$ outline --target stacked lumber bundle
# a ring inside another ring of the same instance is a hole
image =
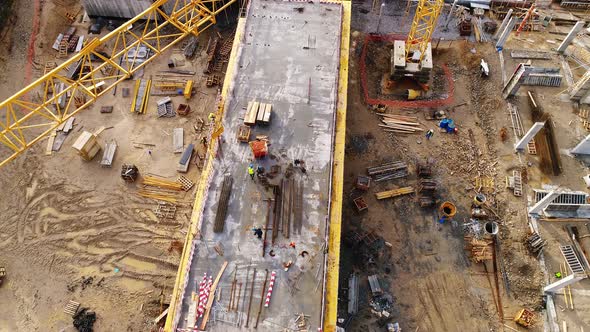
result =
[[[164,189],[179,191],[183,190],[183,184],[177,181],[172,181],[161,178],[160,178],[153,176],[145,176],[143,180],[143,185],[148,186],[152,186]]]
[[[381,120],[384,124],[379,124],[386,132],[390,132],[406,134],[410,134],[423,131],[423,129],[418,121],[417,117],[411,116],[388,114],[378,114],[382,117]]]
[[[400,188],[387,191],[379,192],[375,194],[376,198],[380,200],[382,199],[391,198],[403,195],[410,194],[414,192],[414,189],[411,187],[402,187],[404,188]]]
[[[157,190],[151,189],[142,189],[138,191],[138,195],[142,197],[149,198],[159,201],[163,201],[171,203],[176,203],[178,197],[176,193],[165,192]]]
[[[493,254],[492,249],[493,240],[477,239],[471,236],[465,236],[465,241],[466,243],[465,250],[469,251],[471,258],[473,262],[478,263],[482,262],[486,260],[493,260]]]

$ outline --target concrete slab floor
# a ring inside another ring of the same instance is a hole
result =
[[[237,68],[225,107],[226,111],[220,157],[215,160],[213,176],[204,212],[201,233],[202,240],[198,241],[190,270],[178,326],[186,328],[189,308],[193,292],[198,293],[198,284],[205,272],[215,277],[224,261],[230,262],[218,287],[222,299],[214,304],[207,330],[212,331],[245,329],[254,268],[257,272],[252,295],[249,328],[254,326],[262,297],[266,295],[266,289],[262,289],[266,269],[277,272],[277,278],[269,307],[261,312],[258,330],[273,330],[295,327],[296,313],[308,315],[308,330],[315,330],[320,326],[323,287],[324,243],[330,191],[334,121],[338,77],[341,19],[341,6],[336,4],[255,0],[251,2],[243,39],[238,52]],[[262,241],[253,236],[252,227],[264,227],[268,208],[265,200],[273,197],[272,191],[248,176],[247,169],[250,162],[270,170],[271,165],[281,165],[281,172],[270,183],[278,183],[295,159],[304,160],[307,172],[294,168],[293,176],[303,182],[302,224],[298,230],[292,221],[290,238],[286,238],[279,232],[274,245],[270,244],[273,230],[268,230],[266,255],[262,258]],[[251,138],[257,135],[268,135],[270,142],[269,155],[266,159],[253,161],[250,146],[236,140],[238,126],[242,124],[248,102],[255,101],[272,104],[273,112],[270,126],[253,126]],[[213,233],[213,226],[224,174],[228,174],[234,179],[223,233]],[[227,310],[234,276],[241,288],[237,312]],[[294,262],[286,273],[283,269],[283,262]],[[223,257],[213,248],[217,245],[223,247]],[[302,258],[301,251],[306,251],[310,254]],[[288,245],[295,241],[296,249]],[[268,255],[271,248],[276,256]]]

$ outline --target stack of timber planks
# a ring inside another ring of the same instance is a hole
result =
[[[379,192],[375,194],[376,198],[380,200],[383,199],[391,198],[403,195],[414,193],[414,188],[412,187],[402,187],[404,188],[400,188],[381,192]]]
[[[248,104],[244,118],[244,124],[250,126],[256,125],[256,123],[265,125],[269,124],[272,112],[272,104],[263,103],[255,101],[248,102]]]
[[[389,132],[405,134],[410,134],[423,131],[423,129],[418,121],[417,117],[411,116],[388,114],[383,113],[377,115],[381,116],[381,119],[383,123],[378,125],[384,129],[384,131]]]

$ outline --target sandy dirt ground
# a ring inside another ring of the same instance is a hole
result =
[[[72,319],[62,311],[70,299],[98,313],[94,331],[146,331],[154,328],[153,320],[167,303],[175,278],[193,200],[195,187],[181,196],[175,219],[159,219],[154,213],[156,202],[136,195],[139,184],[125,184],[119,176],[122,163],[135,163],[143,175],[154,174],[174,180],[177,176],[176,168],[179,155],[172,152],[172,129],[182,127],[185,132],[185,145],[199,142],[200,134],[192,128],[199,118],[204,119],[215,106],[216,88],[206,88],[201,75],[206,58],[204,50],[210,31],[200,37],[199,55],[178,69],[197,71],[198,92],[189,103],[193,111],[186,117],[156,118],[154,101],[162,97],[152,96],[148,114],[139,116],[129,113],[131,98],[122,99],[120,87],[132,88],[133,81],[121,83],[116,96],[109,94],[76,117],[74,131],[66,139],[60,151],[50,156],[44,156],[46,141],[42,141],[0,171],[0,186],[4,189],[0,195],[0,264],[6,267],[8,276],[0,289],[0,331],[73,331]],[[26,84],[23,74],[35,7],[33,1],[18,2],[16,23],[5,42],[0,63],[0,97],[6,98]],[[40,32],[36,39],[35,56],[31,59],[32,79],[41,76],[44,61],[55,61],[56,52],[50,47],[55,37],[67,27],[67,21],[59,14],[80,6],[76,1],[63,2],[41,1]],[[94,131],[101,126],[114,127],[103,132],[99,138],[100,145],[116,140],[118,148],[112,168],[101,168],[96,158],[93,162],[83,162],[70,147],[82,130]],[[164,70],[171,53],[163,55],[146,69],[145,75],[151,75],[150,70]],[[185,177],[196,182],[199,176],[199,169],[193,164]],[[101,105],[110,105],[115,108],[112,114],[100,114]],[[131,142],[150,143],[151,156],[146,145],[139,147]],[[85,33],[85,25],[76,21],[80,33]],[[176,106],[185,99],[173,97]],[[172,52],[181,52],[177,46]]]

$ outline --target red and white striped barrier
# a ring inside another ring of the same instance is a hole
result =
[[[269,307],[271,297],[273,290],[274,285],[276,277],[276,271],[272,271],[269,283],[269,286],[265,301],[265,307]]]
[[[204,311],[206,303],[206,297],[205,293],[207,284],[207,277],[206,273],[205,273],[202,280],[200,281],[199,286],[199,301],[197,311],[197,317],[201,317],[204,313]]]

